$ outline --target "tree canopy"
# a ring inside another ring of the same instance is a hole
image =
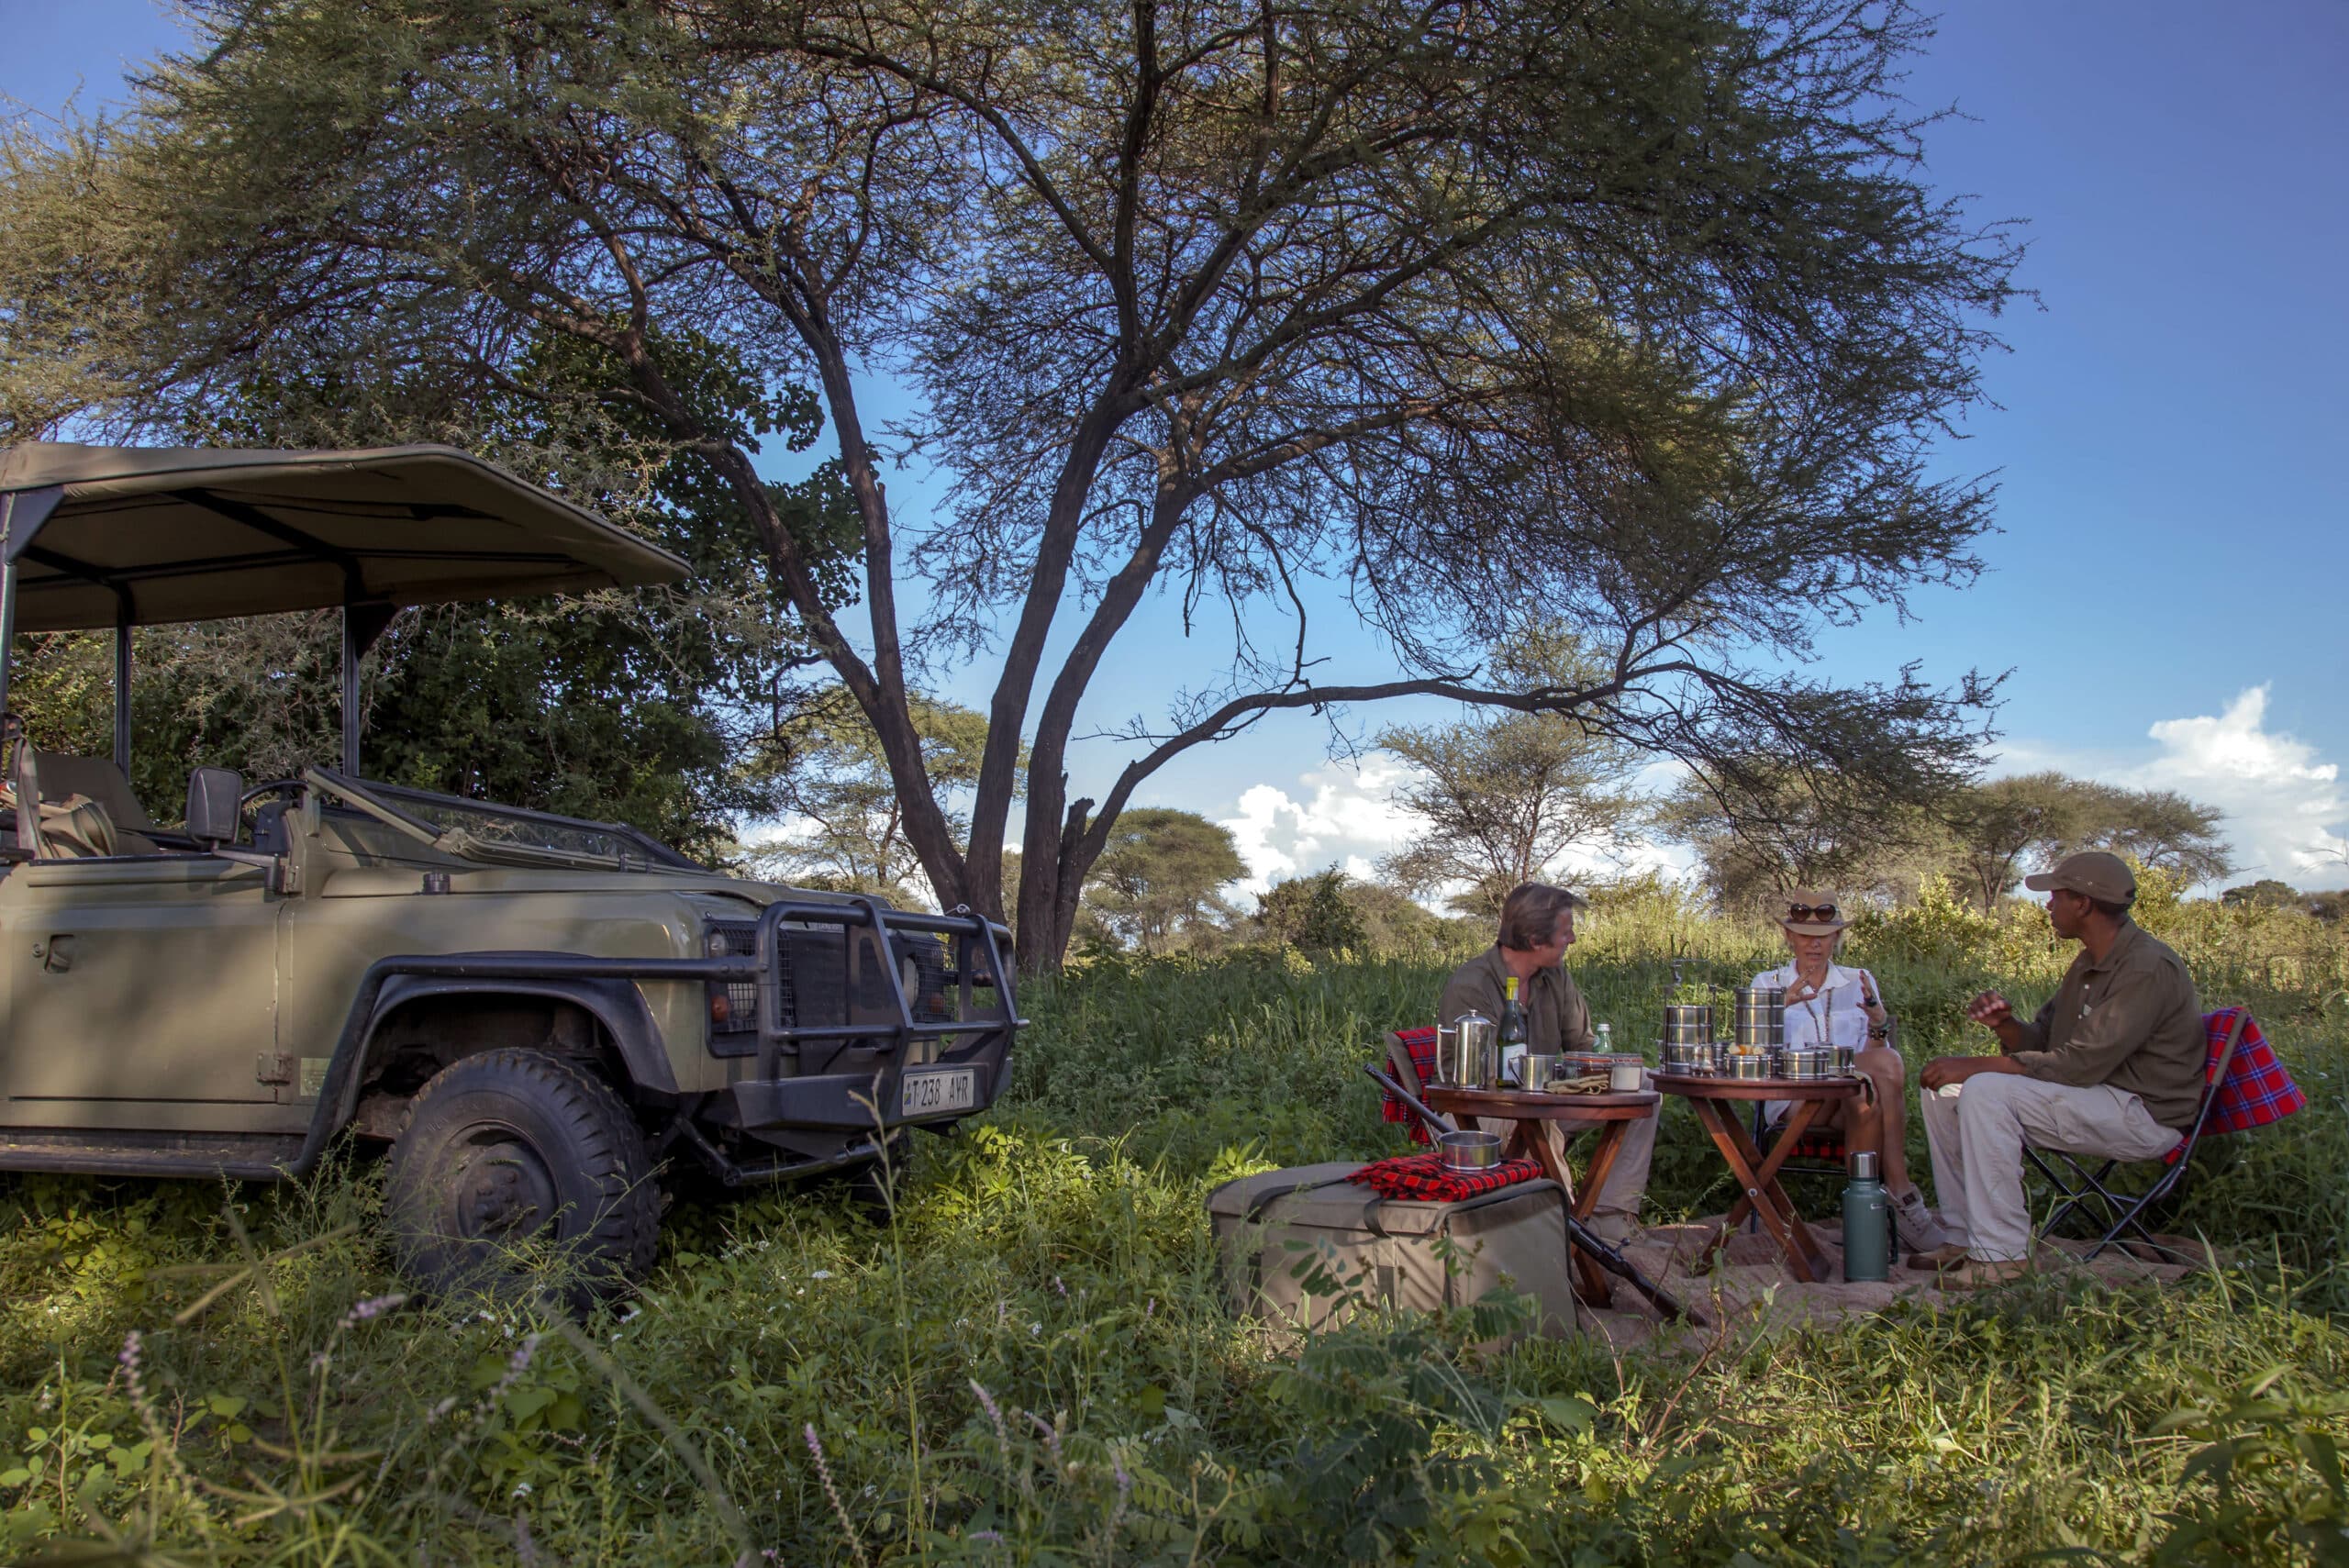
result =
[[[1502,709],[1574,713],[1597,734],[1698,760],[1754,744],[1901,792],[1964,765],[1979,686],[1834,685],[1796,673],[1817,626],[1974,573],[1988,492],[1927,473],[1927,445],[1976,396],[1986,319],[2009,297],[2013,247],[1921,183],[1921,118],[1896,96],[1900,61],[1926,29],[1908,6],[1830,0],[1475,0],[1436,6],[930,6],[890,0],[527,5],[502,0],[204,0],[196,49],[154,71],[123,119],[11,137],[0,232],[0,331],[13,374],[6,417],[20,431],[96,405],[119,422],[175,424],[253,373],[364,390],[405,374],[507,384],[531,344],[574,341],[622,367],[611,396],[728,487],[774,587],[877,736],[913,851],[943,900],[995,909],[1023,747],[1032,748],[1019,890],[1022,966],[1057,964],[1086,878],[1133,791],[1174,755],[1274,713],[1428,693]],[[690,333],[720,346],[762,386],[817,389],[857,530],[855,620],[823,581],[821,540],[759,478],[754,439],[697,406],[665,370],[660,343]],[[1230,628],[1207,675],[1127,733],[1126,759],[1092,795],[1068,779],[1078,708],[1135,607],[1158,590]],[[953,819],[916,719],[925,670],[994,655],[985,746],[965,823]],[[1532,620],[1567,625],[1597,661],[1592,682],[1524,691],[1491,679],[1479,651]],[[1379,632],[1398,668],[1327,672],[1305,620],[1310,576]],[[901,517],[887,501],[884,440],[934,457],[960,484],[945,516]],[[870,417],[860,376],[889,370],[919,395],[902,428]]]
[[[1158,954],[1219,933],[1237,915],[1222,891],[1248,873],[1230,829],[1191,812],[1163,807],[1135,807],[1121,814],[1108,844],[1093,867],[1085,912],[1104,932],[1149,954]]]

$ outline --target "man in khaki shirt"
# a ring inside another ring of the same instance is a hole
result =
[[[1461,967],[1448,981],[1438,1006],[1438,1018],[1445,1024],[1472,1010],[1499,1023],[1508,977],[1519,979],[1519,1001],[1526,1015],[1530,1052],[1589,1051],[1596,1041],[1588,1006],[1562,962],[1575,940],[1574,913],[1585,901],[1564,889],[1528,883],[1513,890],[1504,902],[1496,945]],[[1626,1240],[1636,1228],[1638,1208],[1646,1185],[1655,1136],[1656,1118],[1630,1121],[1615,1162],[1593,1208],[1591,1229],[1610,1243]],[[1478,1118],[1487,1129],[1506,1134],[1511,1124],[1497,1118]],[[1553,1123],[1544,1129],[1562,1143],[1564,1135]]]
[[[1943,1268],[1943,1284],[1965,1287],[2005,1282],[2026,1272],[2031,1229],[2021,1174],[2023,1145],[2127,1160],[2157,1159],[2173,1148],[2199,1106],[2205,1081],[2205,1033],[2194,984],[2179,956],[2129,919],[2136,885],[2125,862],[2105,852],[2069,856],[2052,872],[2026,877],[2026,887],[2048,893],[2050,919],[2057,934],[2083,943],[2055,995],[2026,1024],[1998,992],[1983,993],[1967,1012],[1999,1036],[2000,1054],[1936,1059],[1920,1074],[1920,1095],[1943,1221],[1957,1240],[1950,1246],[1909,1258],[1910,1266]]]

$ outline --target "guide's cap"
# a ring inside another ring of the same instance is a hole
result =
[[[2032,891],[2045,892],[2058,889],[2071,891],[2099,901],[2126,906],[2133,902],[2136,887],[2132,873],[2123,859],[2106,851],[2086,851],[2067,856],[2050,871],[2026,876],[2024,885]]]

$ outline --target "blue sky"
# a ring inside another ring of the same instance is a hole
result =
[[[1906,626],[1887,616],[1821,638],[1821,668],[1839,678],[1885,677],[1913,658],[1934,678],[2010,668],[1997,768],[2048,767],[2186,793],[2224,806],[2245,868],[2311,885],[2349,884],[2349,865],[2308,862],[2348,849],[2349,809],[2333,768],[2349,751],[2349,647],[2334,625],[2349,574],[2348,310],[2341,281],[2349,239],[2349,148],[2339,83],[2349,79],[2349,6],[2333,0],[2210,6],[1972,0],[1950,10],[1907,83],[1912,102],[1964,112],[1929,136],[1930,177],[1940,190],[1974,195],[1977,216],[2028,220],[2023,284],[2040,294],[1999,324],[2009,349],[1986,367],[1991,397],[1940,456],[1949,473],[1997,474],[2000,531],[1983,547],[1993,571],[1969,591],[1920,594]],[[1393,771],[1329,764],[1320,724],[1295,717],[1178,761],[1146,787],[1143,803],[1182,806],[1235,824],[1261,876],[1380,852],[1400,828],[1382,800]],[[54,108],[82,77],[83,107],[118,95],[121,68],[173,41],[177,27],[147,0],[0,1],[0,90],[32,109]],[[1086,718],[1097,726],[1159,713],[1170,679],[1210,677],[1223,643],[1182,639],[1172,604],[1149,610],[1106,669]],[[1383,665],[1367,635],[1334,613],[1321,617],[1333,674]],[[1097,794],[1122,758],[1102,741],[1079,751],[1077,787]],[[910,473],[891,486],[899,506],[919,506],[936,492]],[[985,670],[951,679],[948,695],[983,704]]]

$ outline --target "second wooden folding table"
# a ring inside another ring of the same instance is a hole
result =
[[[1737,1179],[1742,1193],[1700,1252],[1708,1261],[1720,1251],[1749,1213],[1755,1215],[1777,1245],[1798,1279],[1815,1284],[1829,1269],[1829,1261],[1778,1181],[1778,1171],[1815,1119],[1829,1106],[1858,1096],[1861,1080],[1850,1077],[1810,1080],[1753,1079],[1659,1073],[1653,1080],[1658,1092],[1685,1098]],[[1766,1158],[1742,1124],[1737,1110],[1755,1101],[1792,1101],[1787,1123]]]

